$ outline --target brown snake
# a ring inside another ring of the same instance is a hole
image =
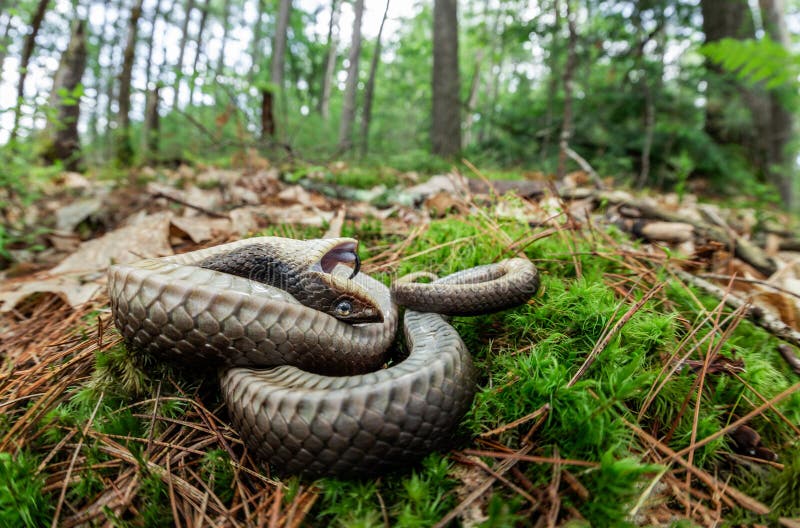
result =
[[[249,450],[284,473],[300,473],[309,476],[371,474],[418,459],[447,440],[470,405],[474,394],[474,374],[471,359],[461,338],[443,315],[472,315],[500,310],[526,302],[539,286],[538,272],[528,259],[515,258],[463,271],[427,284],[400,282],[391,289],[365,274],[358,272],[357,241],[345,238],[302,241],[273,237],[258,237],[180,255],[112,266],[109,271],[109,292],[114,321],[127,343],[137,351],[190,365],[219,365],[221,388],[233,422]],[[398,324],[398,304],[406,306],[404,325],[408,356],[384,369]],[[355,271],[341,264],[356,262]]]

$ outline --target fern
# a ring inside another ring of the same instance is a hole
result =
[[[760,40],[739,40],[728,38],[703,45],[700,50],[706,57],[726,70],[735,73],[742,81],[754,84],[763,82],[769,90],[793,81],[800,73],[800,57],[791,53],[780,44],[766,36]]]

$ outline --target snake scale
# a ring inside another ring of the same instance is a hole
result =
[[[257,237],[183,254],[110,267],[108,287],[114,322],[129,346],[136,351],[191,366],[219,366],[221,389],[233,423],[250,451],[282,473],[311,476],[374,474],[415,460],[445,443],[473,400],[475,375],[468,350],[445,316],[486,313],[525,303],[538,289],[538,271],[528,259],[515,258],[459,272],[427,284],[400,281],[391,289],[358,270],[357,242],[349,237],[303,241],[274,237]],[[398,304],[408,307],[403,319],[408,354],[385,369],[398,326]]]

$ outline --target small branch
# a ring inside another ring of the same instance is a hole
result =
[[[791,368],[796,374],[800,375],[800,359],[792,349],[789,345],[782,344],[778,346],[778,350],[781,355]]]
[[[787,325],[777,317],[760,307],[752,305],[749,302],[727,292],[722,288],[682,270],[676,269],[674,273],[684,281],[700,289],[706,293],[724,302],[730,307],[737,309],[744,307],[745,315],[749,320],[777,337],[794,345],[800,347],[800,332]]]
[[[212,217],[219,218],[229,219],[229,215],[222,214],[208,209],[198,205],[193,204],[184,200],[181,198],[160,191],[152,193],[153,198],[164,198],[168,200],[190,208],[194,209]]]
[[[595,188],[601,190],[605,189],[605,186],[597,172],[593,168],[589,162],[568,146],[565,151],[568,156],[580,166],[582,170],[586,172],[590,177],[594,184]]]

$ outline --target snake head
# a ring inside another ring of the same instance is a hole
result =
[[[308,273],[314,276],[316,280],[313,288],[315,301],[313,307],[345,322],[356,323],[383,322],[383,315],[377,303],[366,289],[356,281],[352,280],[359,272],[360,262],[357,252],[357,241],[346,238],[324,239],[310,242],[319,244],[325,249],[318,260],[311,267]],[[346,265],[353,263],[352,273]]]

